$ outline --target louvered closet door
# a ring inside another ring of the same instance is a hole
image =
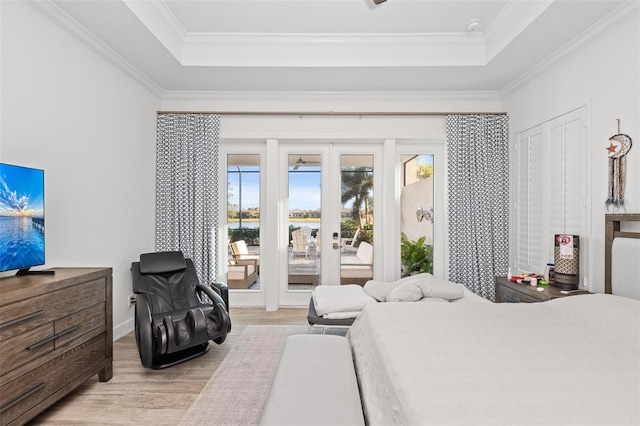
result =
[[[554,261],[554,234],[580,235],[584,244],[586,226],[585,202],[587,190],[586,167],[587,136],[586,129],[586,108],[584,107],[517,134],[516,142],[516,155],[517,179],[515,199],[517,200],[516,211],[517,243],[516,272],[543,272],[546,263]],[[583,243],[581,251],[583,257],[585,247]]]
[[[542,183],[545,179],[546,168],[544,160],[544,137],[542,125],[518,135],[516,150],[518,169],[516,202],[517,218],[517,270],[522,271],[532,271],[538,269],[538,265],[545,260],[543,252],[545,235],[545,227],[546,217],[545,213],[546,201],[544,195],[544,187]]]
[[[586,173],[586,131],[584,115],[584,107],[551,121],[549,133],[550,153],[550,178],[549,229],[550,235],[561,234],[580,235],[583,239],[584,225]],[[554,242],[550,239],[547,246],[550,261],[553,261],[553,248]]]

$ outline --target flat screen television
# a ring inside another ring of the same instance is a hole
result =
[[[23,275],[33,273],[51,273],[48,271],[30,271],[29,268],[45,264],[45,225],[44,202],[44,170],[0,163],[0,272],[12,270],[18,270],[17,275]]]

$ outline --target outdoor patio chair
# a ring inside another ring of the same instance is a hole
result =
[[[291,257],[293,257],[297,252],[298,254],[302,253],[305,255],[305,259],[308,255],[309,247],[309,241],[305,232],[301,229],[297,229],[292,232],[292,238],[291,242],[292,246]]]
[[[250,252],[244,240],[238,240],[230,244],[231,253],[234,261],[236,265],[254,265],[259,274],[259,264],[260,266],[259,257],[260,259],[259,253],[254,252]]]
[[[355,232],[353,236],[354,237],[349,237],[341,238],[341,244],[342,248],[354,248],[360,231],[359,227]]]

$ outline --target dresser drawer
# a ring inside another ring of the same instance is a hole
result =
[[[45,401],[47,405],[54,403],[57,399],[50,401],[46,400],[54,395],[57,391],[92,369],[96,364],[96,360],[106,359],[106,351],[104,335],[101,335],[67,352],[47,363],[7,383],[0,384],[0,416],[2,426],[9,423]]]
[[[105,306],[103,302],[89,307],[59,320],[55,321],[55,330],[57,337],[55,341],[55,349],[61,348],[65,345],[94,330],[106,331],[106,323]]]
[[[48,323],[7,340],[3,341],[0,347],[0,377],[9,372],[38,358],[54,350],[54,342],[55,336],[53,323]]]
[[[518,292],[507,287],[499,286],[498,289],[498,302],[517,303],[533,303],[542,301],[538,298],[535,298],[520,292]]]
[[[0,342],[20,335],[32,329],[85,309],[97,303],[104,303],[106,296],[106,279],[99,279],[43,295],[0,307]]]

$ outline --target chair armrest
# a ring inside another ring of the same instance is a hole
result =
[[[218,290],[215,291],[208,287],[201,284],[196,285],[196,290],[201,291],[206,294],[214,305],[221,303],[225,308],[228,312],[229,307],[220,294],[218,294]],[[229,296],[228,295],[229,293],[227,292],[227,301]],[[225,293],[222,289],[220,293]]]
[[[237,262],[243,262],[243,264],[251,264],[256,265],[259,263],[259,259],[254,256],[256,255],[235,255],[234,254],[233,259],[236,263],[237,264],[241,264]]]
[[[228,312],[229,309],[229,302],[228,300],[229,296],[228,290],[229,292],[228,286],[226,283],[220,282],[213,282],[212,284],[211,282],[211,287],[220,295],[224,302],[226,308]]]

